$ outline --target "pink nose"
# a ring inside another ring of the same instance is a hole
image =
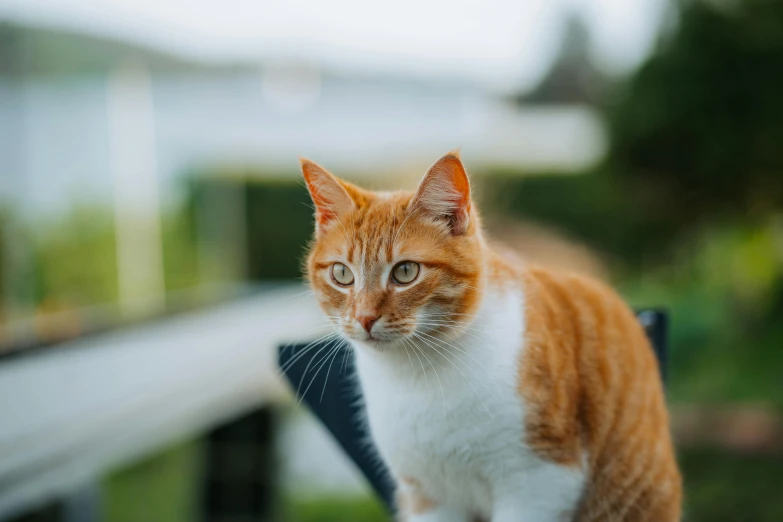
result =
[[[373,326],[380,317],[376,315],[361,315],[356,317],[356,318],[367,332],[370,333]]]

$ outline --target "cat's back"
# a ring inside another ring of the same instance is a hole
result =
[[[540,364],[544,362],[534,360],[537,354],[546,354],[552,371],[571,369],[578,372],[575,377],[597,379],[601,382],[588,381],[580,383],[584,386],[599,384],[614,376],[614,372],[632,366],[652,381],[660,384],[658,363],[645,332],[634,313],[616,291],[603,282],[586,275],[533,266],[524,268],[520,273],[524,298],[526,355],[533,359],[526,362]]]
[[[519,272],[525,298],[524,349],[521,354],[518,390],[528,406],[525,429],[527,443],[546,459],[568,466],[587,464],[589,479],[579,521],[596,520],[674,520],[678,518],[681,486],[669,431],[669,420],[657,360],[643,329],[632,311],[617,293],[606,284],[582,275],[560,272],[538,267],[526,267]]]

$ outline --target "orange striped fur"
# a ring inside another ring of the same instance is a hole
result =
[[[657,363],[644,332],[631,311],[611,288],[587,277],[524,264],[495,253],[484,239],[477,210],[470,200],[470,183],[457,153],[449,153],[431,168],[416,192],[373,193],[344,182],[308,160],[302,160],[302,168],[316,208],[316,234],[307,261],[307,276],[323,309],[342,330],[342,334],[363,350],[394,351],[423,329],[431,339],[455,339],[471,326],[490,292],[519,293],[524,303],[519,319],[525,328],[518,341],[518,356],[508,361],[509,367],[518,367],[514,390],[525,409],[523,428],[518,440],[544,462],[584,474],[584,486],[574,505],[562,511],[557,519],[584,522],[675,522],[680,520],[681,481],[669,432],[669,421]],[[429,512],[436,521],[439,485],[399,472],[399,505],[402,519],[412,521]],[[411,286],[394,283],[388,270],[401,260],[415,262],[422,268]],[[331,273],[336,262],[353,268],[354,283],[339,285]],[[479,505],[469,515],[471,520],[511,520]],[[422,316],[422,310],[438,312]],[[479,477],[476,488],[484,488]]]
[[[681,481],[670,438],[669,421],[656,359],[645,335],[636,318],[617,294],[603,284],[579,275],[552,272],[542,268],[528,268],[521,271],[526,292],[527,348],[518,390],[533,407],[527,418],[526,433],[530,445],[551,460],[567,465],[577,465],[584,451],[588,456],[588,484],[577,520],[581,522],[615,521],[675,521],[680,519]]]

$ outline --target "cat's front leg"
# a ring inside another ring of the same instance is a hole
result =
[[[496,485],[491,522],[569,522],[573,520],[579,504],[584,485],[584,474],[581,469],[546,463],[542,463],[533,468],[507,478]]]
[[[402,478],[397,494],[398,522],[472,522],[472,517],[466,512],[452,507],[448,507],[433,499],[425,493],[419,482],[410,478]]]
[[[560,511],[544,510],[518,505],[505,505],[495,509],[491,522],[572,522],[574,519],[574,511]]]
[[[427,512],[418,514],[402,515],[399,522],[472,522],[473,519],[465,513],[457,510],[440,507]]]

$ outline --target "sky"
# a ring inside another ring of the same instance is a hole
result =
[[[0,0],[0,18],[33,24],[66,28],[141,43],[194,58],[212,61],[260,61],[293,58],[306,60],[335,69],[442,77],[470,78],[494,90],[511,91],[533,86],[545,72],[559,41],[564,15],[570,9],[582,15],[594,37],[590,51],[600,66],[610,73],[621,74],[634,68],[651,49],[668,0],[398,0],[392,3],[357,0]]]

